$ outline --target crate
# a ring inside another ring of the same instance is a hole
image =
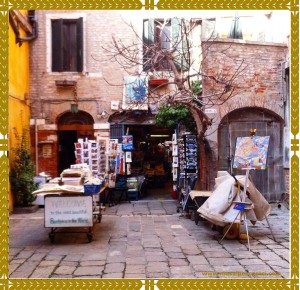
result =
[[[137,201],[138,199],[138,191],[131,190],[133,191],[129,190],[127,192],[128,198],[129,200],[133,200]]]
[[[98,185],[90,184],[84,184],[84,193],[87,194],[97,194],[100,190],[102,188],[102,184]]]

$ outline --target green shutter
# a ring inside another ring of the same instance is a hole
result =
[[[144,20],[143,35],[143,40],[145,44],[149,45],[153,45],[154,43],[154,19],[146,19],[148,20]]]
[[[62,47],[63,41],[62,39],[63,35],[62,31],[63,25],[63,19],[55,19],[57,20],[52,20],[52,71],[55,72],[59,72],[63,71],[63,60]]]
[[[77,70],[78,72],[82,72],[83,70],[83,18],[79,18],[77,21]]]
[[[188,45],[188,35],[186,35],[184,30],[182,26],[182,24],[186,26],[188,29],[188,21],[184,19],[173,18],[171,22],[172,30],[172,47],[176,49],[173,53],[173,55],[175,60],[175,64],[178,70],[183,71],[185,71],[189,69],[189,65],[190,61],[189,62]]]
[[[146,51],[146,47],[153,45],[154,45],[154,19],[148,19],[143,21],[143,46],[144,44],[143,51],[143,70],[146,71],[150,70],[151,69],[151,65],[147,62],[152,56],[151,52]]]

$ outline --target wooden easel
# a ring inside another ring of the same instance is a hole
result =
[[[245,221],[246,232],[248,244],[248,248],[250,252],[250,245],[248,229],[247,222],[246,212],[247,210],[251,210],[253,207],[253,203],[251,202],[246,202],[247,191],[248,181],[250,170],[256,169],[254,168],[242,168],[242,170],[246,170],[245,181],[243,190],[240,197],[241,197],[241,201],[232,202],[235,203],[238,209],[238,213],[235,218],[232,222],[223,236],[219,243],[223,240],[231,228],[232,226],[238,218],[240,215],[240,222],[242,225]],[[267,222],[272,236],[274,241],[276,241],[275,237],[274,236],[269,222],[266,215],[265,214],[265,218]],[[239,183],[238,185],[238,189],[240,187]]]
[[[221,242],[225,237],[231,228],[232,226],[238,218],[240,215],[240,222],[241,224],[245,222],[247,239],[248,241],[248,248],[250,252],[250,244],[248,230],[246,214],[246,211],[251,209],[254,207],[253,206],[252,202],[246,202],[247,186],[248,181],[249,173],[252,168],[247,168],[243,169],[246,170],[245,182],[244,186],[243,191],[240,196],[241,200],[241,201],[232,202],[235,203],[238,211],[238,213],[235,218],[230,225],[220,241],[218,242]],[[240,184],[238,184],[238,188],[240,188]],[[239,189],[238,192],[239,194]]]

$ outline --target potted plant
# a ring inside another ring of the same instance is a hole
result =
[[[167,85],[169,82],[169,80],[162,75],[160,74],[154,74],[156,75],[151,74],[149,77],[149,78],[148,82],[150,86],[158,86]]]
[[[27,137],[26,130],[23,128],[21,137],[14,127],[17,143],[18,141],[17,147],[12,149],[13,156],[10,168],[10,182],[11,190],[13,194],[14,198],[14,212],[31,212],[39,206],[32,208],[32,203],[37,197],[32,193],[38,189],[38,183],[34,182],[35,170],[35,166],[32,160],[32,155],[29,149],[28,139]]]

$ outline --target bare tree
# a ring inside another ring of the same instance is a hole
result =
[[[153,87],[148,85],[148,103],[152,105],[171,104],[183,104],[188,107],[195,120],[202,164],[205,164],[204,143],[205,133],[214,120],[208,117],[205,110],[216,106],[220,106],[249,87],[239,85],[247,83],[242,81],[244,77],[249,78],[248,65],[244,60],[233,60],[227,52],[229,48],[221,52],[222,58],[217,59],[214,71],[205,71],[203,65],[206,55],[212,51],[216,40],[211,36],[206,42],[208,44],[204,52],[201,43],[201,34],[202,20],[172,18],[163,20],[149,19],[144,21],[143,35],[137,32],[132,24],[128,24],[133,32],[133,38],[125,41],[112,36],[112,47],[103,47],[111,60],[115,61],[130,75],[143,76],[146,81],[152,78],[160,78],[167,79],[167,83]],[[202,83],[210,84],[210,91],[202,90]],[[198,84],[198,93],[194,90],[195,84]],[[137,108],[138,102],[133,105]]]

